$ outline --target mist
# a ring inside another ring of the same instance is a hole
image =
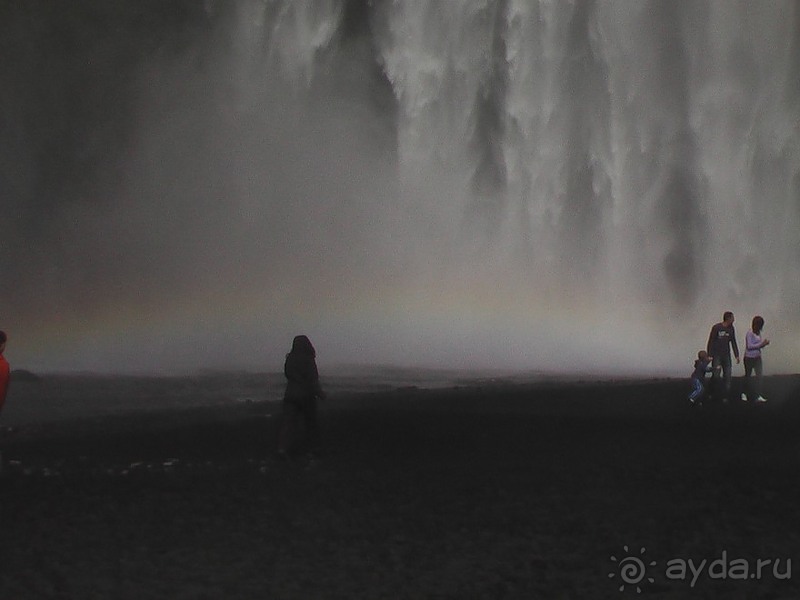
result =
[[[80,1],[67,4],[0,2],[0,195],[5,219],[0,325],[9,335],[7,355],[13,366],[32,370],[167,373],[209,368],[278,370],[295,334],[308,334],[317,347],[320,365],[370,364],[569,373],[687,375],[693,357],[725,310],[734,310],[741,345],[752,315],[763,314],[771,344],[765,355],[767,372],[796,372],[800,283],[800,89],[800,11],[793,1],[754,5],[747,2],[476,2],[260,1]]]

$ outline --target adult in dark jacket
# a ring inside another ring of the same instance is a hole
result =
[[[734,314],[730,311],[726,311],[723,315],[723,321],[712,326],[707,345],[707,354],[712,357],[712,390],[715,395],[720,394],[719,376],[721,368],[724,387],[721,398],[726,401],[731,389],[732,368],[731,355],[731,348],[737,364],[740,362],[739,353],[734,326]]]
[[[307,450],[311,456],[317,452],[319,443],[319,431],[317,419],[317,400],[326,397],[321,387],[315,358],[316,352],[309,338],[303,334],[294,338],[291,350],[286,356],[284,371],[287,382],[283,403],[283,411],[278,443],[278,454],[285,458],[295,440],[301,420],[305,432]]]

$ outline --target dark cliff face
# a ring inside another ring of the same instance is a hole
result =
[[[194,75],[207,78],[207,85],[220,85],[219,75],[212,73],[220,47],[230,48],[240,42],[231,31],[237,3],[205,3],[192,0],[144,0],[140,2],[80,0],[67,4],[41,1],[0,3],[0,50],[4,58],[0,67],[0,132],[4,141],[0,153],[0,197],[5,217],[14,219],[14,230],[28,241],[43,235],[53,209],[65,203],[108,202],[111,196],[91,193],[91,187],[103,183],[114,186],[124,165],[125,150],[138,133],[137,104],[141,96],[142,75],[151,65],[181,59],[183,76]],[[328,83],[345,72],[341,63],[356,61],[363,63],[357,77],[375,111],[385,115],[390,146],[394,144],[394,95],[377,56],[369,0],[351,0],[345,3],[338,34],[327,51]],[[341,93],[352,91],[344,81]],[[207,98],[197,97],[196,102],[208,102]]]
[[[26,158],[32,166],[27,181],[19,181],[13,190],[17,194],[27,186],[26,211],[34,214],[54,203],[78,199],[79,193],[74,188],[108,163],[109,150],[124,145],[134,131],[131,115],[135,78],[142,63],[155,56],[170,56],[198,50],[206,45],[212,24],[210,15],[197,8],[201,3],[184,1],[102,2],[83,0],[66,4],[49,2],[3,2],[0,8],[0,43],[4,59],[0,68],[0,111],[5,117],[2,122],[6,151],[17,160],[3,162],[0,168],[12,170]]]
[[[75,253],[75,231],[86,227],[80,218],[64,222],[64,210],[80,215],[107,210],[117,199],[115,193],[124,175],[127,152],[136,137],[139,125],[136,113],[141,75],[150,61],[194,54],[197,69],[203,69],[215,17],[202,10],[202,3],[178,0],[167,2],[145,0],[141,2],[80,0],[68,3],[40,2],[0,2],[0,138],[0,208],[7,226],[3,236],[8,249],[13,249],[1,269],[10,297],[23,296],[28,281],[48,270],[61,271],[72,277],[71,263],[80,259]]]

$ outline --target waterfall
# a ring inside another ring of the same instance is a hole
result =
[[[223,334],[255,352],[269,331],[277,347],[298,328],[342,350],[342,359],[567,369],[584,368],[682,372],[724,310],[734,310],[741,339],[755,313],[764,315],[771,344],[769,369],[797,370],[800,283],[800,7],[795,0],[356,0],[207,0],[201,3],[96,4],[98,19],[86,8],[67,21],[57,6],[16,7],[1,29],[15,35],[17,51],[0,77],[8,143],[2,173],[16,227],[8,245],[33,244],[30,270],[49,274],[41,289],[25,285],[25,268],[7,269],[18,307],[8,318],[59,312],[46,298],[77,306],[101,349],[104,328],[127,305],[131,322],[162,337],[164,353],[202,322],[209,338]],[[40,20],[56,29],[57,37],[26,29]],[[148,321],[153,312],[164,316],[171,335]],[[104,111],[82,110],[83,95]],[[120,30],[112,34],[103,24],[117,20]],[[35,214],[35,207],[50,207],[47,218]]]
[[[596,0],[565,2],[518,0],[410,0],[402,2],[354,2],[284,3],[271,26],[278,55],[294,57],[293,77],[305,80],[316,68],[332,72],[330,58],[345,42],[339,32],[345,11],[361,11],[368,25],[360,34],[373,53],[358,60],[378,64],[395,102],[390,119],[396,128],[397,195],[383,209],[399,214],[409,256],[438,267],[432,281],[486,276],[498,295],[523,294],[539,306],[587,308],[599,318],[691,319],[698,313],[711,320],[728,307],[739,307],[742,330],[750,312],[766,312],[781,320],[797,317],[800,265],[798,49],[800,9],[791,1],[755,5],[746,1],[681,2],[652,0],[633,3]]]

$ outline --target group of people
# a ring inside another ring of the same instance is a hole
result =
[[[286,356],[284,371],[287,382],[283,405],[283,416],[278,438],[278,455],[286,458],[300,427],[305,430],[308,453],[313,457],[319,442],[319,432],[317,420],[317,401],[325,397],[321,387],[315,359],[317,353],[307,335],[300,335],[294,338],[291,350]],[[740,354],[734,326],[734,313],[726,311],[721,322],[715,324],[711,329],[705,350],[699,350],[691,377],[692,387],[689,399],[692,404],[701,404],[705,391],[706,374],[710,372],[712,376],[710,392],[724,402],[728,401],[732,385],[732,362],[740,363]],[[763,403],[768,400],[762,395],[762,381],[763,375],[762,350],[770,344],[770,340],[762,336],[765,320],[760,315],[753,317],[750,329],[745,336],[746,345],[744,354],[745,384],[741,394],[741,401]]]
[[[307,450],[312,457],[319,447],[319,430],[317,420],[317,401],[326,397],[321,387],[316,362],[316,352],[309,338],[303,334],[294,337],[290,352],[285,356],[284,373],[287,381],[283,405],[283,416],[278,437],[278,455],[286,458],[300,427],[305,433]],[[701,404],[705,390],[706,373],[712,373],[711,393],[726,402],[731,391],[732,371],[732,353],[736,363],[741,363],[734,325],[734,314],[728,310],[723,316],[723,320],[711,328],[706,349],[699,351],[691,377],[692,387],[688,400],[693,404]],[[764,318],[756,315],[745,337],[746,346],[744,355],[745,385],[740,400],[761,403],[768,401],[762,394],[762,379],[763,375],[762,350],[771,342],[763,336]],[[0,412],[5,401],[10,379],[9,365],[3,355],[7,340],[6,334],[0,330]]]
[[[717,396],[724,402],[728,401],[732,385],[732,353],[736,363],[740,364],[740,355],[734,325],[734,314],[730,311],[726,311],[721,322],[715,324],[711,329],[705,350],[700,350],[694,364],[694,370],[691,375],[692,389],[688,400],[693,404],[701,404],[705,389],[705,378],[707,373],[711,372],[711,394]],[[746,346],[744,356],[745,384],[741,394],[741,401],[746,402],[751,400],[757,403],[763,403],[768,400],[762,395],[762,382],[763,374],[762,351],[771,342],[762,335],[765,321],[762,316],[758,315],[752,318],[751,328],[745,336]]]
[[[283,415],[278,437],[278,455],[287,458],[300,430],[304,430],[308,453],[313,458],[318,449],[319,431],[317,420],[317,401],[326,397],[321,387],[315,358],[316,352],[309,338],[303,334],[294,337],[291,350],[286,356],[284,371],[287,382],[283,405]],[[724,402],[728,401],[732,385],[732,363],[740,364],[740,354],[734,326],[734,313],[726,311],[721,322],[715,324],[711,329],[705,350],[699,350],[691,377],[692,387],[689,399],[692,404],[701,404],[704,395],[706,374],[712,373],[710,393]],[[761,315],[753,317],[750,330],[746,333],[744,358],[745,384],[741,394],[741,401],[763,403],[768,400],[762,395],[762,382],[763,374],[762,351],[771,341],[763,336],[764,320]]]

